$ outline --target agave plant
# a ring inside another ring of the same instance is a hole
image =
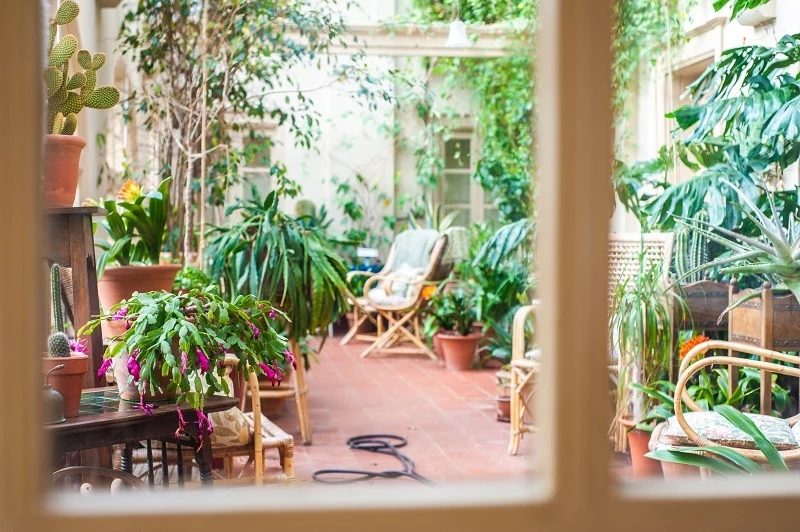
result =
[[[777,288],[787,288],[800,302],[800,230],[795,216],[789,217],[788,228],[784,228],[771,192],[766,193],[773,214],[771,218],[765,215],[745,193],[727,180],[721,181],[734,190],[747,208],[734,203],[737,209],[760,230],[762,238],[748,237],[701,220],[677,219],[678,223],[691,228],[728,249],[732,253],[693,269],[687,275],[713,267],[721,266],[720,273],[728,275],[753,274],[766,277],[775,284]]]

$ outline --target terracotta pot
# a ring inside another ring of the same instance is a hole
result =
[[[123,353],[114,361],[114,374],[121,399],[133,402],[140,402],[140,394],[135,382],[128,383],[128,378],[130,374],[127,368],[127,362],[129,357],[128,353]],[[161,369],[159,365],[155,370],[161,391],[156,391],[155,395],[145,391],[144,398],[144,402],[169,402],[175,399],[176,392],[166,390],[171,380],[171,375],[165,377],[161,376]]]
[[[42,370],[45,375],[54,367],[60,364],[64,364],[64,369],[53,372],[49,378],[50,385],[64,397],[65,418],[77,417],[79,409],[83,378],[88,369],[89,363],[88,355],[76,352],[72,352],[69,357],[43,357],[42,362]]]
[[[688,465],[666,462],[661,463],[664,478],[669,479],[692,477],[700,477],[701,475],[700,468]]]
[[[44,154],[44,170],[42,186],[42,194],[44,206],[52,208],[72,207],[74,203],[78,184],[80,157],[83,149],[86,145],[86,140],[78,136],[72,135],[56,135],[48,134],[45,139]]]
[[[464,336],[456,334],[441,334],[440,337],[446,368],[451,371],[458,371],[471,369],[473,364],[477,345],[481,338],[481,334],[474,333]]]
[[[103,310],[106,311],[121,301],[130,298],[134,292],[145,292],[166,290],[171,291],[177,273],[182,267],[178,264],[164,264],[162,265],[106,267],[103,276],[98,282],[99,297]]]
[[[440,363],[443,362],[444,358],[441,341],[440,334],[442,333],[436,332],[434,335],[432,340],[434,353],[437,357]]]
[[[645,457],[645,454],[649,452],[649,444],[651,433],[637,429],[627,430],[627,436],[629,444],[632,464],[633,476],[638,478],[658,476],[662,476],[662,465],[660,461]],[[629,428],[635,425],[632,420],[621,420],[622,425]]]
[[[505,422],[510,422],[510,397],[496,396],[497,406],[497,420]]]

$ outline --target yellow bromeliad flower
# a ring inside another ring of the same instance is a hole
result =
[[[427,285],[423,287],[422,292],[422,296],[424,300],[429,300],[433,296],[436,291],[436,286],[434,285]]]
[[[122,187],[117,194],[117,200],[123,202],[131,203],[143,195],[143,190],[142,186],[130,178]]]

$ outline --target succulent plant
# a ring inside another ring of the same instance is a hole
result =
[[[58,264],[53,264],[51,268],[51,300],[55,329],[56,332],[64,332],[64,327],[63,310],[61,296],[61,290],[62,286],[61,282],[60,271]]]
[[[77,50],[77,62],[85,70],[69,75],[69,61],[76,53],[78,42],[74,35],[68,34],[56,42],[58,27],[71,23],[78,15],[80,6],[73,0],[64,0],[49,23],[48,59],[43,75],[48,102],[46,120],[46,132],[52,134],[73,135],[77,127],[77,114],[85,107],[100,109],[109,109],[119,102],[120,94],[116,88],[108,86],[97,87],[97,71],[106,63],[106,56],[102,53],[91,54],[88,50]]]
[[[708,251],[709,241],[708,237],[692,228],[709,222],[708,214],[704,211],[700,211],[689,223],[692,225],[680,225],[675,232],[675,254],[674,263],[677,276],[687,282],[691,283],[701,281],[703,273],[697,269],[708,261]]]
[[[760,229],[761,238],[753,238],[698,220],[677,219],[677,221],[730,250],[731,254],[697,267],[686,274],[716,266],[721,266],[720,273],[728,275],[751,274],[764,276],[775,282],[778,288],[787,288],[800,302],[800,224],[795,216],[790,217],[788,228],[784,228],[771,192],[767,191],[767,196],[772,212],[772,218],[767,217],[744,192],[723,178],[722,182],[736,191],[745,206],[734,205],[748,219]],[[740,298],[739,303],[745,300]]]
[[[50,357],[59,358],[69,358],[71,350],[69,339],[65,333],[61,332],[56,332],[48,337],[48,352]]]

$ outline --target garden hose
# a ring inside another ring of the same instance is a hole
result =
[[[352,449],[378,453],[395,457],[402,464],[402,470],[390,470],[377,472],[360,470],[336,469],[326,469],[317,471],[312,474],[313,481],[326,484],[347,484],[371,480],[377,478],[385,478],[392,479],[402,477],[407,477],[432,486],[433,482],[416,472],[414,462],[407,456],[401,453],[398,449],[407,445],[407,440],[400,436],[389,434],[373,434],[352,437],[345,443]],[[356,478],[324,478],[328,476],[351,476]]]

